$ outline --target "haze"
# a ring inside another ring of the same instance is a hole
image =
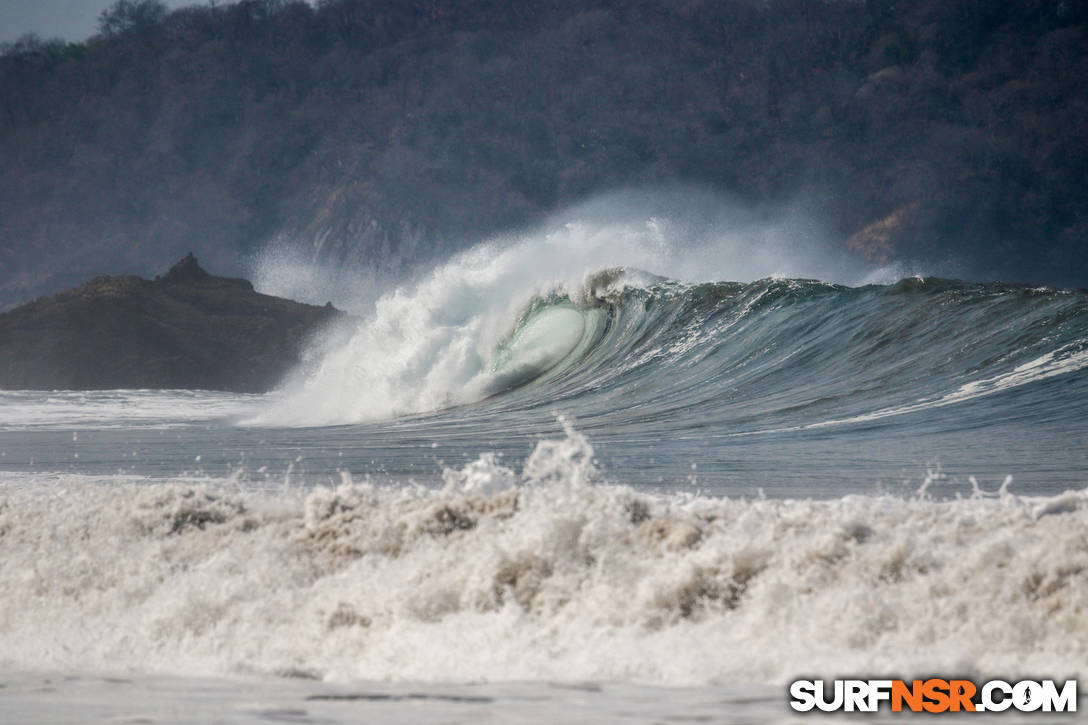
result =
[[[112,0],[0,0],[0,42],[10,42],[29,32],[34,32],[46,38],[59,37],[69,41],[80,41],[97,32],[97,19],[102,10],[112,4]],[[172,9],[195,3],[190,0],[165,0]]]

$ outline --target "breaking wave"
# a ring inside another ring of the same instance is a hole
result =
[[[401,288],[379,300],[374,312],[343,342],[314,354],[314,362],[250,423],[275,426],[333,425],[433,413],[473,403],[479,415],[555,406],[585,421],[607,416],[611,425],[638,424],[643,433],[696,423],[709,434],[730,435],[865,423],[969,401],[1088,368],[1088,297],[1084,293],[1002,284],[979,284],[932,278],[909,278],[894,284],[853,287],[801,279],[769,278],[747,283],[722,282],[686,283],[645,273],[627,263],[610,266],[601,263],[630,258],[652,265],[644,242],[599,254],[584,236],[497,248],[483,246],[440,267],[415,287]]]
[[[339,487],[263,494],[179,482],[136,485],[84,478],[60,489],[5,485],[0,501],[0,667],[19,670],[264,673],[318,678],[429,681],[618,680],[667,684],[778,683],[802,673],[971,674],[1088,675],[1088,493],[1026,499],[1003,492],[953,501],[850,496],[831,501],[728,499],[638,492],[625,486],[596,483],[592,447],[569,425],[565,438],[541,441],[519,472],[488,455],[446,473],[443,488],[378,487],[345,479]]]

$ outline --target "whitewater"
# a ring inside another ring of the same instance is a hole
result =
[[[314,340],[304,365],[273,394],[239,395],[204,391],[0,392],[0,711],[5,722],[97,720],[269,722],[437,721],[630,722],[699,719],[724,722],[791,721],[784,685],[799,676],[1041,678],[1088,680],[1088,299],[1083,292],[855,268],[823,251],[799,262],[791,223],[760,231],[760,239],[643,216],[633,222],[561,220],[540,233],[485,243],[368,297],[351,320]]]

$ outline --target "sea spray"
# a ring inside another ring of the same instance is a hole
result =
[[[306,263],[307,253],[282,245],[257,259],[258,282],[281,294],[344,288],[333,296],[363,319],[349,341],[317,344],[309,362],[285,387],[285,395],[272,409],[250,420],[261,425],[318,425],[369,421],[432,411],[474,402],[532,380],[578,342],[576,316],[554,313],[550,339],[543,340],[535,360],[524,360],[520,369],[501,369],[502,345],[512,334],[527,334],[517,324],[526,309],[542,298],[565,297],[582,309],[630,284],[645,286],[664,277],[696,283],[805,275],[843,281],[884,279],[878,271],[830,248],[812,221],[797,213],[768,217],[703,189],[636,189],[605,195],[554,216],[536,229],[484,242],[404,278],[376,276],[374,268],[361,271],[358,284],[350,284],[345,268],[325,269]]]
[[[977,497],[949,502],[854,495],[830,501],[717,498],[675,492],[652,494],[600,481],[589,442],[568,425],[564,438],[541,441],[519,472],[486,455],[446,474],[446,486],[436,489],[347,482],[337,487],[263,494],[164,481],[134,486],[81,482],[60,490],[4,488],[0,501],[0,661],[6,670],[153,671],[179,674],[258,673],[412,681],[617,680],[679,685],[758,683],[777,684],[803,673],[882,672],[905,676],[944,671],[983,676],[1084,676],[1088,671],[1088,546],[1082,533],[1088,523],[1088,493],[1074,490],[1055,498]]]
[[[496,354],[502,342],[514,333],[518,313],[538,297],[580,289],[584,275],[619,261],[652,263],[660,252],[643,250],[643,230],[613,228],[589,230],[573,224],[535,241],[505,246],[483,244],[438,267],[415,286],[399,288],[378,300],[373,315],[363,322],[348,343],[323,352],[323,360],[313,371],[287,386],[284,400],[253,422],[298,425],[362,421],[428,411],[475,401],[503,387],[495,375]]]

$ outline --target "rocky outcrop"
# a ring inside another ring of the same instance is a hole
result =
[[[299,362],[307,340],[344,314],[330,305],[314,306],[257,293],[249,281],[213,276],[201,268],[191,253],[155,281],[134,276],[98,277],[85,285],[50,298],[42,298],[0,315],[0,389],[116,389],[166,388],[261,392],[271,389]]]

